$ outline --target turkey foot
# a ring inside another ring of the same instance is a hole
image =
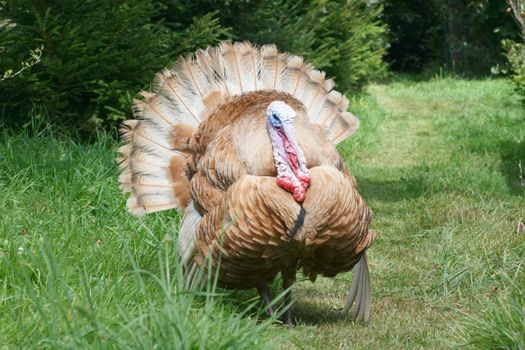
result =
[[[268,316],[272,316],[275,312],[275,308],[272,304],[272,297],[269,289],[267,285],[265,284],[257,288],[258,292],[260,296],[262,302],[265,307]]]

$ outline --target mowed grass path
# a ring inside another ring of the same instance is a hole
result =
[[[238,348],[371,349],[440,349],[475,341],[475,346],[495,347],[492,340],[513,348],[525,347],[524,275],[525,243],[525,114],[509,84],[502,80],[469,81],[447,78],[421,82],[399,79],[386,85],[372,85],[365,96],[353,100],[352,111],[361,118],[361,130],[339,147],[374,215],[372,227],[379,235],[369,254],[373,288],[373,315],[369,325],[354,324],[341,318],[340,309],[344,304],[351,277],[350,272],[333,279],[321,278],[313,284],[300,278],[293,290],[296,302],[293,308],[299,322],[294,329],[270,323],[253,314],[255,293],[237,292],[218,299],[213,288],[205,293],[185,292],[174,252],[175,225],[180,217],[169,212],[138,219],[127,215],[116,181],[115,143],[103,136],[95,145],[79,145],[48,130],[35,137],[11,135],[5,131],[0,138],[0,329],[0,348],[127,348],[234,349]]]
[[[350,279],[348,275],[341,275],[334,279],[323,279],[312,285],[308,280],[297,284],[294,291],[298,301],[294,309],[303,322],[288,333],[280,348],[433,349],[446,348],[472,341],[479,326],[463,314],[471,314],[479,320],[489,311],[500,306],[489,307],[500,297],[505,305],[511,303],[507,296],[525,288],[525,191],[523,179],[525,168],[525,112],[512,93],[512,88],[503,80],[471,81],[448,79],[438,79],[417,83],[410,80],[398,80],[387,85],[372,85],[367,98],[354,101],[353,112],[361,118],[361,130],[340,147],[348,165],[359,183],[362,195],[374,212],[372,227],[379,235],[369,253],[373,287],[373,311],[371,323],[366,326],[354,325],[342,320],[335,310],[343,305]],[[508,332],[525,347],[525,296],[521,293],[521,314]],[[497,338],[495,329],[491,335],[483,330],[490,337]],[[274,328],[275,334],[284,332]]]

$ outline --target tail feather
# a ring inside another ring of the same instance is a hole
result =
[[[305,105],[311,122],[321,125],[329,139],[334,143],[340,142],[352,134],[359,125],[357,118],[346,111],[349,102],[343,95],[333,90],[334,82],[326,78],[324,72],[319,71],[299,57],[279,52],[275,45],[265,45],[259,48],[248,43],[236,43],[224,42],[220,46],[198,51],[191,57],[179,59],[171,70],[165,69],[156,75],[154,82],[154,93],[142,92],[142,98],[134,101],[134,114],[136,119],[127,121],[121,129],[122,137],[127,144],[119,149],[121,156],[119,160],[122,174],[119,179],[123,191],[132,193],[127,207],[134,213],[139,214],[173,208],[184,210],[189,202],[189,169],[193,169],[189,156],[192,152],[189,140],[195,129],[206,116],[210,112],[230,96],[237,95],[252,91],[273,89],[290,93]]]
[[[209,48],[198,52],[196,56],[197,61],[210,80],[215,82],[221,92],[222,90],[225,97],[241,93],[236,83],[229,81],[229,77],[225,61],[220,49],[220,47],[211,47]]]
[[[262,68],[262,63],[260,55],[257,49],[253,46],[245,42],[240,48],[241,62],[243,67],[246,67],[247,76],[246,77],[246,84],[249,91],[257,91],[263,85],[259,80],[260,73]]]
[[[281,80],[284,72],[286,68],[286,56],[278,51],[275,45],[272,44],[263,46],[260,50],[262,58],[263,64],[263,69],[261,72],[261,79],[263,82],[265,89],[269,89],[282,90],[282,84]]]
[[[346,316],[355,300],[356,306],[352,315],[353,321],[364,322],[368,322],[370,317],[371,307],[371,282],[366,255],[364,252],[359,261],[354,268],[352,282],[346,304],[343,311]]]
[[[192,125],[196,126],[200,123],[201,115],[199,112],[204,110],[202,99],[195,97],[194,91],[186,88],[187,84],[184,84],[185,80],[182,80],[177,77],[174,71],[170,71],[166,69],[157,75],[154,84],[161,95],[162,95],[170,100],[172,104],[171,108],[176,115],[185,116],[186,121],[190,121]]]
[[[181,254],[182,262],[186,265],[192,264],[194,249],[195,251],[195,243],[194,239],[196,229],[202,218],[202,217],[195,208],[191,201],[184,213],[179,232],[178,249],[180,256]]]
[[[150,120],[128,120],[121,128],[122,137],[130,143],[119,148],[121,155],[119,159],[122,172],[119,178],[122,191],[132,193],[127,203],[128,210],[136,215],[140,215],[151,212],[172,208],[183,209],[189,200],[189,179],[185,176],[187,166],[184,153],[173,149],[167,142],[166,131],[160,132]]]
[[[332,87],[325,83],[332,80],[325,80],[325,73],[314,69],[308,72],[308,80],[307,85],[304,91],[303,99],[302,100],[304,104],[309,111],[313,110],[316,103],[318,103],[331,89]]]
[[[129,211],[133,214],[137,216],[142,216],[142,215],[158,211],[177,208],[177,203],[164,200],[152,199],[148,199],[144,201],[137,197],[130,197],[127,201],[127,207]]]
[[[305,63],[302,57],[296,56],[289,56],[287,61],[285,85],[283,86],[283,90],[301,99],[304,92],[309,79],[308,75],[308,71],[312,69],[312,66]]]
[[[232,44],[228,42],[223,42],[220,46],[226,72],[227,79],[237,84],[241,94],[247,92],[254,91],[262,84],[258,84],[258,76],[260,68],[260,57],[255,47],[248,43],[236,43]]]
[[[181,58],[178,63],[173,69],[178,80],[183,83],[184,87],[197,94],[202,98],[206,96],[206,92],[210,89],[211,82],[207,79],[206,75],[201,68],[198,63],[192,57],[185,59]]]
[[[336,144],[346,139],[354,133],[359,127],[359,119],[349,112],[342,112],[335,118],[327,129],[327,136]]]
[[[345,110],[348,105],[348,101],[345,96],[340,93],[336,91],[332,90],[324,96],[322,103],[317,103],[315,107],[311,109],[313,122],[322,125],[326,129],[328,125],[330,125],[331,121],[341,113],[345,111]]]

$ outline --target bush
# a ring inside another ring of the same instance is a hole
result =
[[[309,8],[303,28],[310,28],[310,39],[298,44],[303,46],[303,52],[310,61],[320,69],[326,70],[328,74],[336,78],[337,87],[342,91],[348,93],[359,90],[370,80],[383,76],[386,72],[386,66],[383,60],[386,50],[386,26],[377,20],[382,12],[382,7],[372,7],[367,5],[368,1],[356,0],[349,1],[336,1],[316,2]],[[301,28],[295,28],[300,32]]]
[[[521,33],[521,43],[510,40],[504,40],[502,45],[506,55],[510,68],[511,78],[515,84],[516,92],[522,97],[522,101],[525,105],[525,0],[507,0],[509,7],[509,11],[513,16],[518,27]]]
[[[380,6],[372,6],[368,0],[304,0],[292,2],[283,0],[263,1],[252,0],[240,1],[216,1],[199,0],[195,1],[187,1],[186,12],[182,12],[176,20],[183,21],[204,11],[217,11],[222,26],[232,28],[232,38],[236,40],[247,40],[260,44],[274,43],[282,50],[303,56],[318,68],[326,71],[328,75],[335,78],[339,90],[349,93],[359,91],[368,81],[385,75],[386,67],[382,59],[386,51],[386,26],[379,21],[382,9]]]
[[[293,2],[283,0],[263,1],[259,0],[229,1],[118,0],[114,1],[0,0],[0,77],[6,73],[6,78],[0,82],[0,96],[7,96],[2,103],[2,119],[10,125],[21,126],[30,121],[29,115],[44,110],[53,118],[52,122],[89,132],[99,127],[111,128],[131,115],[131,101],[138,92],[152,82],[154,73],[164,67],[169,66],[182,54],[214,44],[224,39],[247,40],[260,44],[274,42],[282,50],[305,56],[309,61],[335,78],[340,90],[346,92],[356,92],[370,80],[385,74],[386,67],[382,60],[385,50],[385,26],[378,21],[382,8],[369,5],[367,0],[305,0]],[[38,63],[33,59],[34,51],[41,47],[43,51]]]
[[[509,40],[505,40],[503,43],[503,47],[506,53],[510,68],[510,76],[515,85],[515,89],[518,94],[522,97],[522,101],[525,105],[525,44],[516,42]]]
[[[35,109],[45,109],[56,123],[90,131],[99,126],[112,126],[129,116],[131,109],[131,101],[138,91],[151,82],[155,72],[167,65],[182,52],[195,49],[197,45],[203,45],[218,41],[224,34],[213,14],[205,14],[185,28],[170,28],[161,22],[164,5],[146,0],[121,0],[113,1],[97,0],[39,1],[35,0],[19,1],[0,1],[0,45],[3,50],[0,60],[0,72],[17,71],[32,49],[43,47],[42,61],[17,75],[0,82],[0,95],[5,96],[2,107],[2,117],[7,124],[19,126],[29,121],[30,112]]]

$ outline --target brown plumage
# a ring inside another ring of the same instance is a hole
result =
[[[264,302],[270,302],[267,285],[281,272],[285,289],[294,282],[296,271],[300,270],[314,282],[317,275],[332,276],[356,266],[345,313],[356,299],[355,319],[367,321],[370,313],[370,281],[365,253],[375,237],[368,229],[372,214],[359,194],[355,179],[349,172],[334,145],[352,135],[359,125],[357,118],[347,111],[348,101],[344,95],[332,90],[333,82],[300,58],[281,53],[272,44],[258,48],[248,43],[223,43],[220,47],[199,51],[192,57],[179,60],[174,69],[157,74],[154,94],[143,93],[144,99],[135,102],[136,120],[128,120],[121,129],[126,144],[120,148],[121,183],[123,191],[131,193],[127,205],[132,213],[138,215],[168,209],[180,210],[185,214],[180,228],[178,245],[183,264],[204,268],[210,266],[218,273],[218,281],[223,286],[242,289],[258,288]],[[285,313],[285,322],[291,322],[291,311]],[[285,301],[291,301],[289,292]]]

